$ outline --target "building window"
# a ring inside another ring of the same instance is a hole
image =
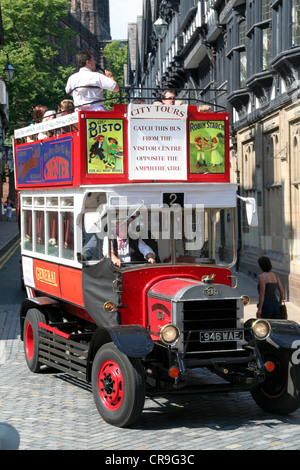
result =
[[[239,27],[238,31],[239,37],[239,45],[241,46],[245,45],[246,35],[246,22],[247,21],[243,20],[239,22]]]
[[[292,0],[292,46],[294,47],[300,45],[300,0]]]
[[[261,21],[265,21],[269,19],[270,19],[271,15],[271,7],[270,0],[262,0],[262,2],[261,9],[262,7],[261,14]]]
[[[240,88],[242,88],[245,86],[247,74],[247,62],[246,51],[242,51],[241,53],[240,51]]]
[[[247,25],[247,57],[248,67],[247,76],[248,78],[269,68],[269,65],[272,58],[272,43],[273,39],[272,34],[272,25],[271,23],[274,3],[270,0],[260,0],[247,3],[246,11]]]
[[[265,70],[269,67],[269,63],[271,59],[272,47],[271,43],[272,39],[272,33],[271,28],[267,28],[262,30],[262,66],[263,70]]]
[[[284,220],[283,211],[278,209],[278,207],[284,207],[283,191],[281,179],[282,179],[282,174],[280,164],[280,159],[278,158],[279,144],[277,131],[272,135],[267,134],[265,135],[263,145],[265,150],[264,157],[264,169],[263,173],[264,189],[264,210],[265,232],[265,250],[270,252],[283,253],[283,236]]]
[[[299,261],[300,257],[300,219],[299,215],[300,201],[300,179],[299,156],[299,152],[300,148],[299,141],[299,124],[295,124],[291,130],[291,198],[291,202],[293,209],[291,213],[291,222],[292,230],[291,245],[291,249],[292,259]]]
[[[239,45],[242,48],[239,53],[239,82],[240,80],[239,87],[242,88],[246,85],[245,84],[247,76],[247,61],[245,45],[246,45],[246,20],[244,19],[239,22],[238,31],[239,39],[238,37]]]
[[[262,70],[266,70],[268,67],[271,59],[272,49],[272,31],[269,22],[272,16],[270,0],[261,0],[261,21],[266,23],[262,30]]]
[[[243,150],[242,174],[243,184],[243,188],[248,191],[252,189],[252,188],[256,186],[256,180],[255,182],[256,174],[256,168],[255,157],[254,142],[252,142],[247,144]]]

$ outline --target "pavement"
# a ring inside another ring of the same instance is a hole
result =
[[[12,217],[10,221],[7,221],[5,216],[2,216],[2,220],[0,220],[0,252],[4,251],[11,241],[15,239],[19,236],[19,228],[17,220],[16,211],[16,209],[13,209],[12,213]]]
[[[238,284],[235,292],[240,295],[247,294],[250,298],[250,304],[245,309],[245,320],[256,317],[256,307],[258,300],[257,281],[243,273],[233,271],[232,274],[237,276]],[[8,247],[11,242],[16,240],[19,235],[19,228],[16,215],[16,211],[14,208],[11,221],[6,221],[5,217],[0,223],[0,253],[5,251],[6,247]],[[289,319],[300,323],[300,307],[297,306],[290,302],[286,302],[287,310]]]

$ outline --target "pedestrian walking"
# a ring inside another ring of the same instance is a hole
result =
[[[11,221],[12,213],[12,205],[10,199],[7,203],[6,208],[6,217],[7,221]]]
[[[265,256],[258,259],[258,263],[262,271],[258,279],[259,302],[257,306],[257,318],[267,318],[280,319],[280,304],[282,304],[284,297],[284,290],[279,278],[277,274],[272,271],[272,266],[271,262],[269,258]],[[279,302],[277,296],[277,291],[279,291]]]

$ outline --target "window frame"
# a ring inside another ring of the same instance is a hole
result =
[[[62,264],[67,264],[74,265],[76,252],[75,245],[75,199],[73,195],[67,195],[43,193],[24,193],[20,195],[21,209],[21,246],[22,254]],[[71,238],[66,239],[67,229],[68,227],[68,236],[71,232]],[[64,224],[68,218],[71,224]]]

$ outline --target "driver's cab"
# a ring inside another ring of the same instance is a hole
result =
[[[234,207],[222,208],[206,207],[202,204],[191,204],[184,207],[177,204],[170,206],[163,204],[148,204],[143,201],[139,201],[135,204],[109,205],[105,203],[99,205],[98,210],[85,212],[83,217],[82,258],[86,265],[94,264],[104,258],[110,258],[115,268],[124,269],[147,266],[189,264],[223,266],[232,266],[235,261],[235,211]],[[94,195],[95,201],[100,199]]]

